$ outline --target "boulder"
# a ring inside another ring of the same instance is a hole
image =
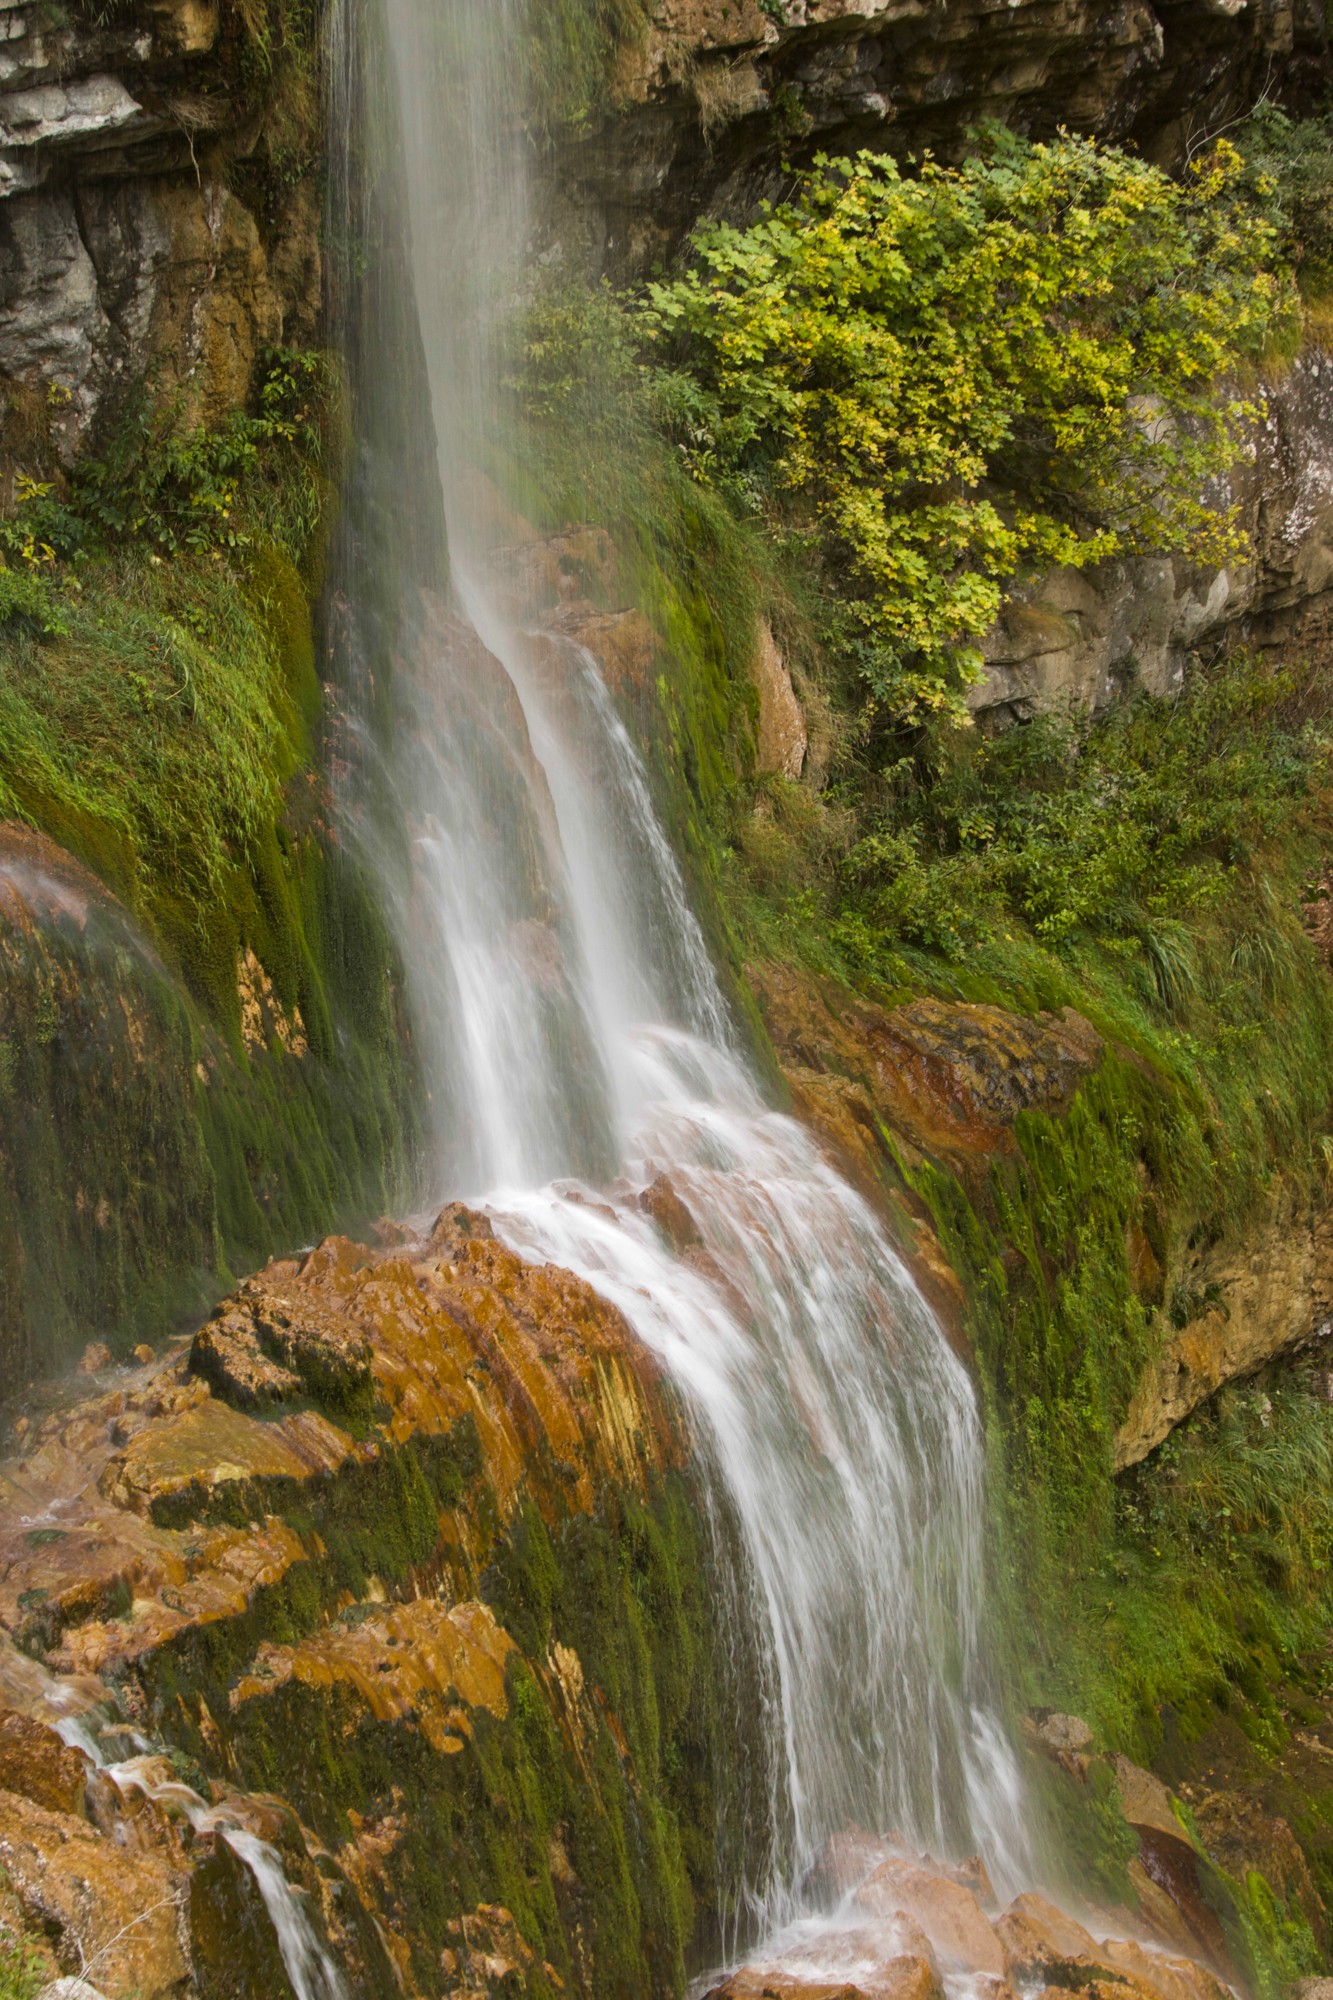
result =
[[[195,1334],[190,1351],[191,1370],[210,1385],[214,1393],[241,1410],[256,1410],[288,1399],[301,1393],[300,1376],[270,1360],[264,1353],[251,1319],[236,1312],[220,1315]]]
[[[892,1917],[901,1912],[915,1920],[926,1934],[943,1969],[1008,1977],[1004,1951],[975,1894],[960,1884],[906,1860],[894,1857],[884,1860],[854,1894],[857,1907],[874,1916]]]
[[[83,1818],[45,1809],[7,1792],[0,1794],[0,1859],[30,1921],[57,1939],[62,1962],[85,1965],[111,2000],[172,2000],[189,1974],[176,1924],[183,1879],[161,1854],[122,1846],[101,1836]]]
[[[943,2000],[937,1974],[926,1960],[906,1955],[862,1967],[854,1979],[821,1974],[816,1961],[804,1965],[796,1961],[744,1966],[709,1991],[706,2000]]]
[[[662,1173],[638,1196],[638,1206],[649,1216],[679,1256],[702,1243],[700,1233],[689,1208],[668,1176]]]
[[[1153,1990],[1165,2000],[1228,2000],[1228,1990],[1219,1979],[1195,1960],[1168,1955],[1130,1940],[1107,1939],[1097,1947],[1097,1956],[1108,1966],[1126,1973],[1140,1984]],[[1333,1981],[1328,1981],[1328,1994],[1304,1996],[1302,2000],[1333,2000]]]
[[[238,1407],[258,1407],[304,1393],[328,1405],[341,1405],[369,1391],[371,1380],[371,1345],[360,1325],[308,1298],[296,1305],[260,1280],[249,1281],[215,1313],[213,1320],[194,1337],[189,1366],[221,1396]]]
[[[1090,1933],[1039,1894],[1025,1893],[1016,1898],[994,1925],[1003,1952],[1006,1975],[1013,1984],[1027,1986],[1038,1980],[1045,1984],[1080,1984],[1088,1966],[1096,1962],[1097,1947]]]
[[[1080,1753],[1090,1749],[1094,1740],[1094,1732],[1085,1720],[1056,1711],[1035,1710],[1023,1719],[1023,1732],[1026,1740],[1041,1753],[1060,1758],[1070,1753]]]

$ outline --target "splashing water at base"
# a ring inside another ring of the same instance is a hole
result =
[[[762,1639],[762,1737],[770,1748],[769,1810],[782,1837],[768,1877],[744,1882],[744,1900],[764,1928],[789,1923],[809,1905],[811,1875],[829,1839],[852,1823],[903,1835],[946,1856],[981,1848],[1000,1886],[1017,1886],[1028,1865],[1016,1768],[990,1704],[981,1655],[980,1438],[972,1385],[868,1206],[826,1163],[799,1125],[766,1109],[734,1059],[678,1032],[644,1032],[632,1045],[644,1106],[620,1186],[609,1199],[569,1186],[493,1197],[492,1213],[511,1247],[576,1271],[620,1308],[684,1392],[708,1475],[738,1526],[746,1573],[734,1579],[735,1615],[758,1612]],[[645,1208],[666,1213],[677,1244],[673,1255]]]
[[[517,19],[508,0],[384,0],[392,78],[401,115],[406,217],[451,543],[455,613],[445,610],[443,578],[417,583],[400,609],[399,675],[404,687],[392,788],[414,848],[412,885],[390,885],[440,1121],[437,1194],[483,1190],[500,1232],[522,1254],[573,1269],[620,1308],[678,1385],[692,1426],[727,1596],[722,1623],[745,1635],[753,1682],[738,1699],[737,1780],[762,1799],[764,1838],[723,1861],[745,1929],[791,1927],[820,1907],[819,1857],[829,1839],[854,1822],[949,1856],[981,1850],[998,1887],[1016,1886],[1031,1867],[1016,1769],[987,1681],[982,1628],[982,1441],[973,1385],[867,1203],[835,1173],[800,1126],[766,1107],[749,1074],[640,759],[588,652],[556,633],[516,626],[491,582],[478,488],[466,461],[496,416],[497,325],[522,287],[527,143],[511,83]]]

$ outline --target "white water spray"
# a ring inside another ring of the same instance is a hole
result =
[[[752,1625],[772,1854],[743,1858],[735,1895],[761,1927],[791,1925],[811,1906],[814,1865],[826,1840],[853,1821],[953,1856],[979,1848],[1002,1890],[1030,1870],[1015,1764],[988,1689],[981,1632],[981,1435],[973,1386],[870,1208],[829,1166],[799,1125],[768,1110],[750,1077],[640,760],[587,652],[554,634],[517,629],[489,581],[486,491],[469,471],[469,453],[496,418],[497,327],[521,291],[528,215],[525,137],[510,84],[518,24],[509,0],[384,0],[406,162],[406,210],[460,617],[426,591],[405,612],[396,796],[412,834],[415,870],[400,932],[441,1119],[438,1193],[483,1195],[512,1246],[577,1271],[622,1310],[683,1391],[723,1547],[738,1547],[727,1613]],[[662,1181],[682,1220],[670,1248],[640,1198]]]

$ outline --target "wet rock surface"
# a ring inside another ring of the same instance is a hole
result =
[[[862,1172],[884,1148],[883,1127],[891,1129],[897,1145],[941,1157],[966,1174],[994,1154],[1012,1149],[1014,1120],[1024,1110],[1062,1111],[1101,1058],[1102,1038],[1075,1012],[1029,1018],[995,1008],[923,997],[887,1010],[843,988],[767,964],[750,970],[751,983],[802,1112],[817,1129],[862,1161]]]
[[[750,967],[748,975],[801,1116],[818,1132],[844,1169],[880,1200],[888,1193],[918,1281],[947,1324],[957,1327],[963,1307],[961,1288],[902,1173],[926,1160],[941,1163],[977,1192],[993,1162],[1015,1155],[1014,1121],[1028,1109],[1063,1115],[1104,1056],[1103,1038],[1076,1012],[1026,1017],[997,1008],[927,998],[888,1008],[783,966]],[[1274,1177],[1266,1212],[1217,1242],[1188,1249],[1168,1288],[1146,1241],[1126,1245],[1142,1291],[1161,1313],[1160,1339],[1132,1394],[1113,1444],[1117,1473],[1139,1463],[1218,1390],[1323,1339],[1333,1314],[1333,1213],[1324,1190],[1295,1175]]]
[[[1087,1912],[1082,1922],[1038,1892],[1023,1892],[1000,1911],[983,1870],[972,1889],[961,1870],[906,1851],[901,1844],[854,1830],[834,1841],[820,1868],[829,1887],[847,1884],[837,1915],[799,1925],[775,1942],[770,1953],[745,1964],[712,1988],[707,2000],[930,2000],[963,1989],[991,2000],[1012,2000],[1017,1993],[1092,1991],[1106,2000],[1225,2000],[1227,1988],[1205,1962],[1207,1947],[1197,1942],[1182,1955],[1164,1946],[1142,1911],[1131,1928],[1121,1915]]]
[[[701,1588],[695,1515],[670,1496],[688,1452],[676,1405],[621,1317],[566,1272],[526,1264],[503,1246],[486,1216],[455,1204],[432,1227],[377,1251],[335,1238],[248,1281],[198,1336],[135,1368],[102,1368],[17,1425],[20,1449],[0,1473],[0,1856],[27,1924],[44,1926],[71,1977],[86,1963],[112,2000],[247,2000],[290,1993],[267,1904],[227,1829],[254,1836],[277,1860],[359,1995],[538,1991],[592,1977],[610,1938],[633,1939],[598,1857],[615,1827],[661,1809],[644,1731],[644,1693],[690,1745],[691,1786],[706,1782],[705,1689],[689,1655],[669,1546],[685,1537],[692,1593]],[[537,1839],[544,1811],[533,1796],[515,1821],[495,1800],[533,1781],[528,1743],[538,1744],[553,1822],[524,1866],[541,1869],[544,1900],[517,1899],[512,1845]],[[617,1679],[632,1559],[659,1607],[631,1687]],[[622,1864],[649,1899],[681,1864],[649,1841],[644,1821]],[[52,1732],[77,1715],[80,1745],[101,1738],[109,1773]],[[665,1991],[650,1936],[634,1990]],[[174,1752],[136,1755],[130,1727]]]
[[[0,1485],[0,1854],[25,1924],[45,1926],[62,1973],[92,1964],[110,2000],[237,2000],[289,1991],[269,1907],[227,1830],[264,1844],[360,1995],[522,1994],[595,1988],[609,1953],[631,1938],[624,1991],[668,1991],[672,1949],[617,1904],[601,1873],[604,1842],[623,1828],[624,1862],[648,1907],[677,1876],[649,1833],[666,1796],[712,1849],[707,1678],[678,1663],[711,1647],[702,1600],[686,1618],[683,1593],[708,1591],[695,1499],[671,1500],[690,1451],[675,1400],[619,1315],[565,1271],[529,1265],[504,1247],[485,1213],[454,1203],[421,1232],[398,1226],[378,1250],[335,1238],[246,1282],[199,1336],[133,1368],[102,1368],[26,1424]],[[1118,1760],[1117,1792],[1140,1845],[1137,1912],[1074,1917],[1029,1892],[1001,1909],[979,1860],[944,1865],[889,1838],[849,1828],[821,1861],[821,1893],[842,1912],[716,1982],[717,2000],[940,2000],[960,1979],[985,2000],[1071,1985],[1107,2000],[1220,2000],[1227,1964],[1192,1873],[1194,1855],[1161,1782]],[[1078,1717],[1045,1713],[1031,1721],[1032,1746],[1082,1785],[1097,1749]],[[641,1709],[645,1673],[691,1789],[665,1793]],[[692,1256],[689,1210],[666,1179],[643,1197],[658,1227]],[[1003,1065],[973,1090],[991,1120],[1021,1092]],[[1023,1088],[1061,1089],[1070,1047],[1058,1036]],[[101,1772],[51,1729],[73,1716],[111,1764]],[[236,1351],[272,1367],[261,1406]],[[903,1027],[939,1046],[941,1015],[929,1012]],[[625,1679],[625,1631],[637,1630],[635,1679]]]

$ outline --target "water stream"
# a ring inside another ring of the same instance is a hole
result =
[[[114,1735],[131,1738],[137,1748],[130,1757],[109,1758],[97,1725],[97,1713],[71,1702],[69,1689],[51,1681],[46,1694],[52,1725],[65,1743],[82,1752],[125,1798],[137,1792],[181,1815],[199,1836],[213,1835],[223,1840],[250,1874],[266,1910],[295,2000],[351,2000],[342,1972],[310,1917],[305,1893],[289,1881],[279,1851],[243,1825],[233,1805],[208,1803],[183,1781],[163,1774],[164,1759],[140,1736],[114,1723]],[[96,1980],[97,1966],[91,1962],[83,1968],[90,1980]]]
[[[407,875],[386,867],[386,896],[397,916],[435,1111],[435,1194],[483,1198],[512,1246],[576,1271],[621,1308],[682,1389],[729,1568],[730,1614],[752,1632],[767,1838],[735,1860],[734,1903],[770,1934],[819,1910],[816,1861],[829,1836],[855,1822],[950,1857],[981,1851],[1001,1891],[1031,1877],[1022,1798],[986,1671],[981,1535],[983,1450],[974,1387],[870,1208],[829,1166],[801,1126],[769,1109],[747,1063],[638,754],[587,651],[515,622],[491,582],[489,543],[501,537],[470,465],[477,438],[498,422],[499,327],[524,286],[531,164],[514,82],[518,21],[509,0],[384,0],[391,88],[402,124],[404,231],[421,332],[449,539],[452,583],[419,572],[399,610],[399,715],[390,785],[411,857]],[[664,1185],[686,1219],[672,1248],[645,1211],[644,1191]]]

